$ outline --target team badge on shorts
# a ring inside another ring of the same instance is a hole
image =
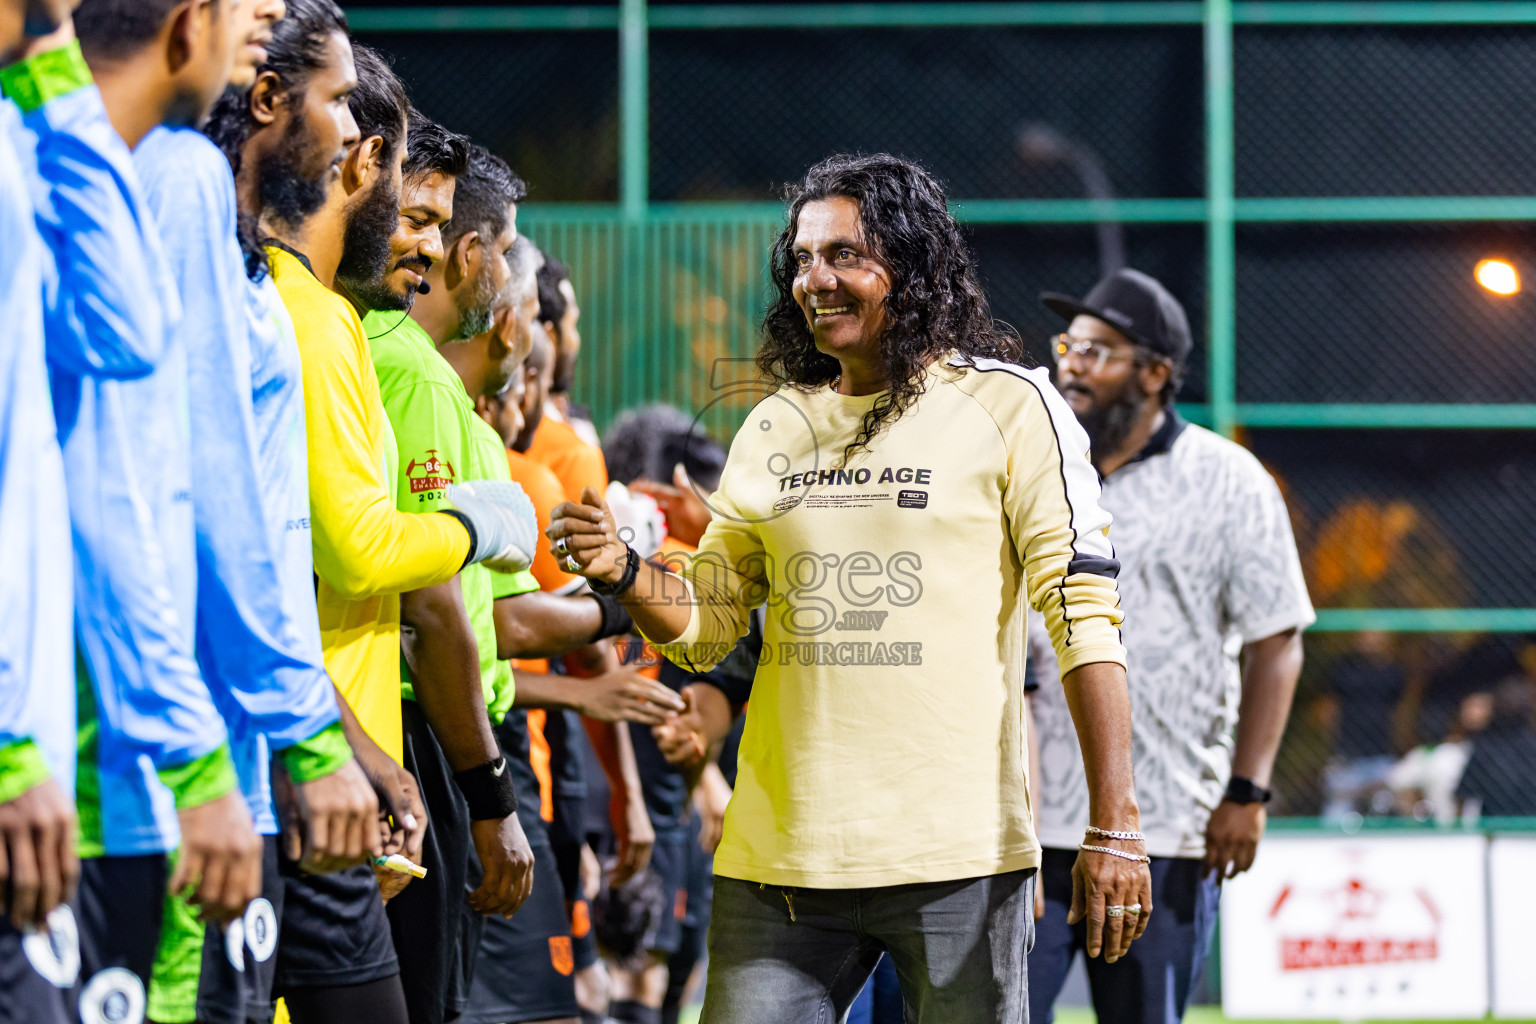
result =
[[[244,939],[257,963],[264,963],[274,954],[278,939],[278,926],[275,912],[271,903],[266,898],[257,898],[250,903],[244,916]]]
[[[136,974],[123,967],[111,967],[98,972],[86,984],[79,998],[79,1013],[82,1024],[143,1024],[146,1004],[146,993],[142,982]]]
[[[78,927],[71,908],[61,904],[48,915],[46,932],[33,931],[22,939],[23,950],[34,971],[47,982],[60,989],[70,988],[77,982],[80,966]]]

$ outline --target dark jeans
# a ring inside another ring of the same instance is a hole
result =
[[[1134,942],[1128,955],[1110,966],[1100,957],[1086,960],[1093,1005],[1099,1019],[1124,1024],[1174,1024],[1182,1019],[1191,990],[1205,962],[1215,925],[1220,887],[1213,878],[1202,878],[1200,860],[1181,858],[1154,858],[1151,865],[1154,913],[1143,936]],[[1051,1024],[1054,1006],[1074,957],[1085,948],[1086,924],[1066,925],[1072,892],[1072,869],[1077,852],[1046,849],[1040,875],[1045,897],[1045,915],[1037,924],[1036,943],[1028,961],[1030,1014],[1035,1024]]]
[[[884,952],[894,962],[910,1024],[1025,1024],[1027,1009],[1025,957],[1032,936],[1033,870],[980,878],[897,886],[840,890],[781,887],[717,877],[709,939],[708,981],[701,1024],[834,1024],[841,1021]]]

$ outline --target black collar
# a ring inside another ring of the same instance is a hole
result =
[[[1177,413],[1174,407],[1170,406],[1163,411],[1163,422],[1149,438],[1143,448],[1116,471],[1118,472],[1129,466],[1162,454],[1169,452],[1177,439],[1188,425]]]
[[[311,263],[309,259],[305,254],[278,240],[269,238],[267,244],[285,251],[296,259],[314,276],[314,271]]]

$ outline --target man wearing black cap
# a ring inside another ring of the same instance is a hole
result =
[[[1274,480],[1246,449],[1183,420],[1172,406],[1193,341],[1181,304],[1151,277],[1127,268],[1102,281],[1082,301],[1049,292],[1041,300],[1069,324],[1053,341],[1057,386],[1089,436],[1092,462],[1102,477],[1102,504],[1113,516],[1133,717],[1133,763],[1157,910],[1143,937],[1121,961],[1086,960],[1096,1014],[1118,1023],[1179,1021],[1203,963],[1214,926],[1220,882],[1250,867],[1264,828],[1270,774],[1302,662],[1301,631],[1314,620],[1285,506]],[[1047,1023],[1073,957],[1083,944],[1083,927],[1068,925],[1073,861],[1088,824],[1087,784],[1067,708],[1042,622],[1032,622],[1030,656],[1043,684],[1032,700],[1038,724],[1041,777],[1033,781],[1044,857],[1040,874],[1045,908],[1028,962],[1031,1021]]]

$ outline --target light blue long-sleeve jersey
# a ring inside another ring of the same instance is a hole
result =
[[[25,114],[25,125],[34,138],[34,198],[40,196],[38,227],[54,258],[56,278],[46,335],[53,401],[63,450],[75,549],[76,633],[81,671],[77,792],[83,855],[134,855],[171,850],[179,840],[173,797],[156,774],[217,756],[227,743],[226,727],[192,656],[196,579],[185,354],[167,328],[180,319],[180,305],[127,148],[111,127],[96,87],[83,85]]]
[[[183,312],[171,348],[186,353],[190,390],[192,489],[197,531],[197,661],[229,728],[236,767],[259,831],[276,833],[269,783],[269,753],[309,739],[340,720],[333,688],[324,668],[311,568],[287,572],[288,533],[298,533],[309,552],[307,464],[294,465],[295,452],[304,452],[300,363],[296,342],[280,337],[272,317],[253,318],[255,301],[237,238],[234,181],[228,161],[214,144],[196,130],[160,127],[147,135],[132,156],[161,236],[167,262],[180,291]]]
[[[0,238],[6,239],[7,258],[0,262],[0,305],[8,321],[0,341],[0,567],[0,718],[0,751],[30,740],[40,752],[50,775],[72,795],[75,764],[75,687],[72,642],[73,621],[72,554],[63,466],[47,384],[43,326],[43,267],[48,258],[36,229],[26,175],[14,145],[20,116],[13,105],[0,99]]]

